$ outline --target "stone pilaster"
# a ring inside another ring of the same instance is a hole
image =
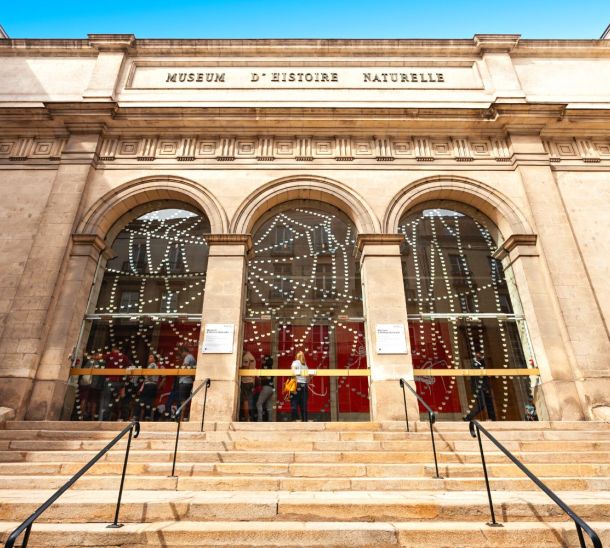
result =
[[[37,370],[32,393],[28,405],[26,420],[55,420],[60,419],[68,384],[70,363],[68,358],[78,340],[85,313],[93,312],[87,308],[96,304],[91,302],[91,297],[96,297],[103,277],[104,267],[112,252],[104,240],[94,235],[73,235],[71,250],[62,280],[58,286],[56,304],[54,308],[40,363]],[[86,340],[81,343],[86,344]]]
[[[51,326],[57,285],[79,205],[91,168],[98,142],[98,134],[72,134],[62,152],[61,163],[57,171],[49,197],[8,316],[0,345],[0,399],[4,405],[15,409],[17,418],[23,418],[31,394],[32,386],[44,343],[47,326]]]
[[[510,54],[519,42],[520,35],[504,34],[496,34],[490,35],[478,34],[474,36],[474,41],[482,56],[483,61],[489,73],[497,103],[508,102],[525,102],[525,95],[513,64]]]
[[[370,370],[371,420],[376,421],[405,419],[402,391],[399,385],[399,378],[413,378],[413,369],[411,354],[377,354],[376,324],[403,324],[408,339],[407,309],[404,289],[400,248],[404,237],[396,235],[359,234],[357,245],[360,257],[367,353],[367,358]],[[418,403],[412,395],[408,393],[407,400],[410,420],[419,419]]]
[[[535,359],[535,366],[540,369],[540,389],[546,406],[547,418],[542,412],[542,417],[551,420],[581,420],[584,416],[582,402],[575,383],[574,373],[569,358],[569,350],[553,294],[552,283],[547,274],[546,267],[537,246],[537,236],[532,234],[516,234],[509,237],[496,252],[496,258],[502,260],[507,276],[512,274],[519,293],[519,302],[527,322]]]
[[[126,50],[135,43],[135,37],[131,34],[123,35],[89,34],[89,41],[90,45],[98,50],[98,55],[88,87],[83,93],[83,99],[90,101],[111,101],[115,99],[115,92],[118,81]]]
[[[239,386],[238,365],[241,359],[241,345],[243,326],[243,313],[246,296],[246,255],[251,247],[250,235],[220,234],[205,236],[209,246],[209,253],[202,316],[202,328],[198,352],[195,388],[206,378],[210,378],[212,382],[208,395],[206,409],[206,421],[228,422],[234,420],[238,405],[238,390]],[[235,324],[233,353],[229,354],[201,354],[205,324],[211,323]],[[201,417],[203,398],[203,391],[193,399],[191,421],[199,421]]]
[[[552,308],[566,342],[566,357],[570,360],[573,378],[584,403],[586,418],[594,418],[593,409],[602,407],[610,411],[610,343],[603,319],[581,256],[553,173],[540,137],[533,134],[521,134],[515,131],[510,135],[513,152],[518,162],[518,166],[540,241],[542,272],[548,275],[551,283],[547,287],[551,294]]]

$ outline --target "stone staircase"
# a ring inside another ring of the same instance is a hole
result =
[[[193,422],[183,424],[175,477],[170,477],[176,424],[143,422],[141,436],[133,441],[120,518],[124,528],[107,529],[113,518],[126,442],[121,442],[68,491],[34,525],[29,546],[103,546],[107,547],[180,546],[463,546],[578,546],[574,523],[490,443],[484,443],[497,517],[504,527],[488,528],[489,512],[477,441],[470,437],[466,423],[439,423],[435,426],[441,479],[435,479],[428,423],[414,423],[409,434],[403,422],[384,423],[208,423],[203,434]],[[610,545],[610,424],[585,422],[488,423],[489,430],[597,531],[605,545]],[[0,539],[5,542],[7,535],[124,427],[125,423],[57,422],[17,422],[6,422],[0,433]]]

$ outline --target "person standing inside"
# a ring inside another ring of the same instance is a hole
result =
[[[100,403],[101,396],[104,386],[104,375],[94,375],[90,387],[90,391],[93,395],[90,410],[91,419],[94,420],[99,418],[98,410]],[[93,359],[88,360],[87,366],[96,369],[104,369],[104,358],[103,353],[99,352],[93,355]]]
[[[140,415],[140,420],[144,420],[148,416],[151,421],[154,417],[154,408],[153,404],[157,394],[157,388],[159,376],[155,375],[146,375],[144,378],[140,397],[142,404]],[[145,369],[154,370],[159,368],[156,362],[155,354],[151,353],[148,357],[148,363]]]
[[[119,417],[120,407],[120,400],[124,397],[125,391],[124,385],[119,375],[110,375],[106,377],[106,382],[103,389],[101,399],[99,416],[101,421]],[[126,355],[121,351],[117,345],[113,345],[110,352],[104,356],[104,365],[106,369],[125,369],[131,364]]]
[[[245,375],[240,377],[240,404],[243,416],[243,420],[249,422],[251,419],[250,413],[252,396],[255,383],[255,376]],[[251,352],[247,351],[243,354],[241,369],[254,369],[256,366],[255,359]]]
[[[90,375],[82,375],[79,380],[79,393],[84,420],[93,420],[98,418],[98,407],[103,386],[104,381],[104,377],[100,375]],[[103,366],[103,354],[97,353],[87,358],[84,367],[86,369],[97,369]]]
[[[194,376],[180,376],[178,380],[178,394],[179,406],[183,404],[190,396],[192,391],[194,380]],[[180,349],[183,362],[182,363],[182,368],[192,369],[196,368],[196,361],[194,357],[187,347],[183,346]],[[190,409],[190,404],[185,410],[183,415],[186,421],[188,420]]]
[[[485,409],[490,420],[496,421],[496,417],[491,387],[490,378],[483,376],[471,377],[471,386],[473,396],[476,400],[473,407],[464,418],[466,422],[474,419]],[[481,352],[476,352],[472,363],[473,369],[486,369],[485,361]]]
[[[273,404],[273,396],[275,392],[275,379],[272,375],[267,377],[263,376],[261,379],[261,390],[258,396],[256,405],[257,409],[257,422],[263,422],[263,405],[265,406],[266,414],[266,422],[271,421],[271,416]],[[262,368],[268,370],[273,369],[273,359],[267,355],[263,357]]]
[[[308,403],[308,384],[310,373],[307,366],[304,352],[299,351],[296,355],[291,367],[296,379],[297,388],[295,392],[290,396],[291,400],[291,417],[294,422],[298,419],[298,415],[297,410],[300,409],[301,419],[304,423],[308,421],[308,413],[307,409]]]

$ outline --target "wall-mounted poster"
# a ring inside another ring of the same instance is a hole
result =
[[[218,354],[229,353],[233,353],[234,324],[206,324],[204,331],[204,340],[202,346],[202,353]]]

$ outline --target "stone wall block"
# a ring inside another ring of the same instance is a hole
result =
[[[16,291],[11,312],[7,316],[0,344],[0,361],[4,374],[15,376],[15,371],[6,371],[17,364],[17,373],[31,379],[35,376],[47,334],[46,325],[52,326],[54,317],[51,308],[52,299],[61,292],[60,275],[63,262],[70,244],[70,234],[90,171],[98,141],[98,136],[89,134],[74,134],[68,140],[62,153],[62,163],[56,171],[47,202],[34,238],[32,248],[26,261],[22,277]],[[13,312],[46,311],[46,318],[38,315],[35,321],[22,322]],[[15,407],[18,418],[22,418],[26,413],[25,405],[30,395],[28,391]],[[22,352],[15,355],[5,349],[4,340],[20,340],[18,347]],[[0,398],[4,396],[2,382],[0,384]]]

